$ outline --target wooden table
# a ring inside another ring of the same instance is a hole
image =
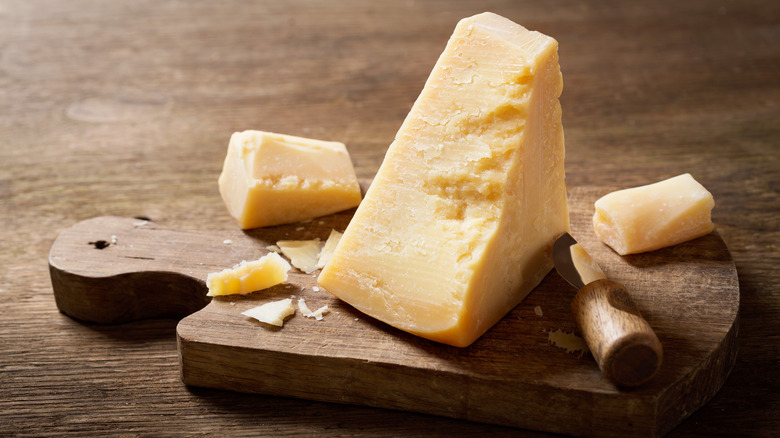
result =
[[[567,149],[567,185],[632,187],[689,171],[715,195],[713,218],[736,263],[741,291],[740,351],[734,370],[721,391],[668,436],[770,436],[780,430],[780,277],[776,270],[780,262],[780,3],[767,1],[560,2],[496,1],[317,2],[313,1],[39,1],[0,2],[0,241],[0,435],[360,435],[399,436],[462,435],[541,436],[545,434],[416,414],[185,387],[180,380],[174,320],[154,320],[107,326],[78,322],[60,313],[54,303],[47,265],[48,250],[59,232],[79,221],[99,215],[144,216],[173,229],[208,230],[236,227],[219,198],[216,181],[232,131],[258,129],[346,142],[359,176],[371,177],[458,20],[487,9],[557,38],[565,85],[562,100]]]

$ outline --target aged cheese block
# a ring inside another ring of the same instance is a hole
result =
[[[318,279],[324,288],[363,312],[400,329],[439,342],[463,347],[472,343],[517,304],[540,282],[552,267],[551,248],[556,237],[569,229],[564,176],[564,141],[559,100],[562,84],[555,39],[533,32],[493,13],[484,13],[460,21],[415,104],[402,125],[364,199]]]
[[[683,174],[654,184],[617,191],[606,195],[595,202],[595,213],[593,219],[593,225],[597,236],[619,254],[624,255],[649,251],[681,243],[710,233],[714,228],[711,218],[711,211],[714,206],[714,200],[711,194],[689,174]]]
[[[290,264],[275,252],[271,252],[257,260],[251,261],[243,261],[232,268],[207,275],[208,296],[215,296],[237,294],[245,294],[268,288],[286,281],[288,272],[291,268]]]
[[[354,207],[360,203],[361,194],[356,175],[344,143],[322,141],[259,131],[235,132],[231,137],[222,172],[218,180],[220,193],[230,213],[243,229],[291,223],[333,213]]]

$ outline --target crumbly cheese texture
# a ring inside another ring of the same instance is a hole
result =
[[[596,201],[593,225],[597,236],[621,255],[640,253],[678,244],[710,233],[714,228],[711,218],[711,211],[714,206],[713,195],[708,191],[689,174],[683,174],[672,178],[652,184],[618,191],[608,194]]]
[[[266,303],[260,306],[247,310],[241,314],[255,319],[261,322],[279,327],[283,326],[285,318],[295,313],[291,298],[289,298]]]
[[[353,166],[344,143],[324,141],[252,130],[232,134],[228,150],[218,182],[220,193],[230,214],[235,218],[242,229],[248,229],[296,222],[330,214],[357,206],[361,200],[361,192]]]
[[[551,248],[556,237],[569,229],[564,173],[564,139],[559,100],[562,84],[555,39],[533,32],[493,13],[483,13],[460,21],[416,102],[402,125],[364,199],[318,279],[321,286],[363,312],[400,329],[439,342],[457,346],[468,346],[517,305],[552,268]]]
[[[288,272],[291,268],[290,264],[275,252],[271,252],[257,260],[251,261],[243,261],[232,268],[215,273],[211,273],[207,276],[208,296],[216,296],[236,294],[244,294],[265,289],[287,281]]]

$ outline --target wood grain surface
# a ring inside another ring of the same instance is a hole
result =
[[[672,430],[667,436],[773,436],[780,427],[780,323],[780,252],[780,123],[780,3],[767,1],[620,2],[616,0],[562,2],[437,0],[408,2],[318,1],[180,1],[11,0],[0,2],[0,260],[0,435],[21,436],[71,435],[176,436],[208,435],[433,436],[543,436],[547,434],[421,414],[188,387],[181,382],[175,332],[178,319],[160,319],[112,325],[79,322],[57,311],[46,258],[59,232],[85,219],[99,216],[146,217],[171,229],[198,230],[230,229],[235,226],[218,196],[216,181],[232,131],[258,129],[346,142],[360,178],[371,178],[459,18],[489,10],[557,38],[565,85],[562,100],[566,146],[567,185],[629,187],[689,172],[714,194],[713,219],[736,264],[741,294],[737,360],[733,372],[713,399]]]
[[[555,333],[573,337],[578,334],[569,306],[581,295],[555,272],[547,276],[531,294],[468,349],[451,347],[406,334],[362,314],[316,285],[316,275],[291,270],[287,283],[244,296],[236,295],[214,298],[204,309],[206,275],[245,260],[255,260],[280,240],[326,239],[332,229],[344,231],[354,210],[302,223],[247,231],[225,230],[192,232],[178,231],[130,218],[104,217],[89,219],[63,231],[52,246],[49,259],[57,308],[78,319],[111,323],[140,318],[192,313],[176,326],[183,380],[187,385],[412,411],[537,430],[592,436],[658,436],[668,431],[710,399],[724,383],[736,360],[739,300],[737,273],[727,248],[717,233],[670,248],[623,259],[597,241],[591,227],[592,203],[611,189],[580,187],[568,191],[572,231],[581,243],[599,254],[611,279],[630,284],[635,310],[642,313],[661,339],[668,359],[656,378],[636,389],[620,389],[604,376],[584,345],[580,351],[558,343]],[[303,298],[313,309],[328,305],[328,316],[317,322],[297,313],[281,328],[264,326],[241,314],[251,308],[286,297]]]

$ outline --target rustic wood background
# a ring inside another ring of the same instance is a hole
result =
[[[714,219],[736,262],[741,290],[740,352],[732,375],[712,401],[671,432],[669,436],[771,436],[780,428],[780,273],[780,21],[780,3],[769,1],[483,1],[190,1],[9,0],[0,2],[0,267],[0,435],[221,435],[540,436],[544,434],[408,413],[184,387],[180,379],[173,320],[155,320],[111,326],[80,323],[57,312],[47,268],[47,252],[60,231],[78,221],[101,215],[146,216],[172,229],[207,230],[235,227],[219,199],[216,181],[232,131],[258,129],[346,142],[360,177],[371,177],[459,19],[487,9],[557,38],[565,85],[562,101],[567,139],[567,185],[633,186],[689,172],[715,195]]]

